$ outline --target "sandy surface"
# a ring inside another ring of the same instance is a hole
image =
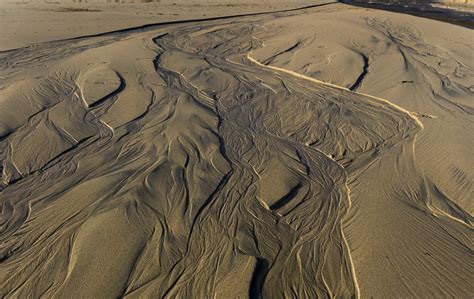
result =
[[[429,0],[421,1],[410,0],[402,1],[369,1],[359,0],[355,1],[351,0],[341,0],[341,2],[360,7],[365,7],[373,9],[378,9],[400,13],[403,13],[420,17],[443,21],[449,23],[469,28],[474,30],[474,0],[466,0],[470,2],[461,5],[458,3],[450,0],[445,3],[434,2]]]
[[[331,0],[265,0],[261,1],[247,0],[234,1],[230,0],[216,0],[212,1],[194,0],[163,0],[146,3],[137,0],[121,1],[94,0],[74,1],[63,0],[57,1],[29,0],[18,1],[12,0],[0,0],[0,51],[18,48],[41,42],[71,38],[123,29],[150,24],[173,21],[196,19],[261,12],[276,11],[323,3],[336,2]]]
[[[335,4],[306,9],[203,21],[161,25],[89,37],[44,43],[0,53],[0,157],[2,172],[0,188],[0,297],[115,298],[471,298],[473,293],[473,154],[474,32],[469,29],[424,18]]]

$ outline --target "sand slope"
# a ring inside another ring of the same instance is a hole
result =
[[[229,0],[89,0],[0,0],[0,51],[7,50],[28,46],[42,42],[85,36],[157,23],[174,21],[200,19],[213,17],[277,11],[324,3],[337,2],[332,0],[241,0],[237,1]]]
[[[469,42],[474,36],[468,29],[413,17],[331,5],[309,9],[211,21],[173,24],[79,39],[45,43],[32,47],[0,53],[0,158],[3,167],[0,200],[0,297],[167,298],[381,298],[469,298],[472,294],[472,137],[472,51]]]

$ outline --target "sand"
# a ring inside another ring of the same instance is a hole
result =
[[[149,0],[61,0],[57,1],[33,0],[0,0],[0,51],[19,48],[42,42],[72,38],[164,22],[201,19],[225,16],[277,11],[324,3],[337,2],[333,0],[241,0],[237,1],[227,0]]]
[[[313,7],[298,9],[275,5],[272,12],[227,18],[171,23],[101,34],[96,29],[62,33],[65,40],[52,41],[61,35],[42,35],[26,47],[0,52],[0,284],[0,297],[19,298],[471,298],[473,293],[473,154],[474,33],[470,29],[425,18],[340,4],[313,3]],[[138,25],[124,17],[124,23],[109,23],[109,30]],[[26,42],[4,34],[12,49]]]

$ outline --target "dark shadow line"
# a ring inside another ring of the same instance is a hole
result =
[[[368,57],[362,53],[359,53],[363,60],[364,64],[362,73],[359,76],[353,85],[349,88],[351,91],[355,91],[356,89],[360,87],[361,84],[368,72],[369,62]]]
[[[302,186],[301,182],[300,184],[299,182],[297,185],[292,188],[289,192],[276,202],[272,205],[270,207],[271,210],[275,210],[280,208],[287,204],[288,203],[297,195],[299,190]]]
[[[251,299],[255,299],[262,298],[262,292],[263,284],[265,280],[267,273],[268,273],[269,265],[268,261],[262,258],[255,258],[257,259],[254,271],[252,277],[249,292],[249,298]]]

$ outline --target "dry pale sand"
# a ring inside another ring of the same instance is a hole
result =
[[[0,158],[2,171],[0,188],[0,298],[473,298],[473,284],[474,102],[474,33],[470,29],[429,19],[338,4],[329,4],[310,8],[202,21],[178,22],[73,39],[41,43],[0,53]]]
[[[0,0],[0,51],[18,48],[41,42],[78,37],[151,24],[174,21],[203,19],[224,16],[264,12],[278,11],[323,3],[336,2],[332,0],[203,0]]]

